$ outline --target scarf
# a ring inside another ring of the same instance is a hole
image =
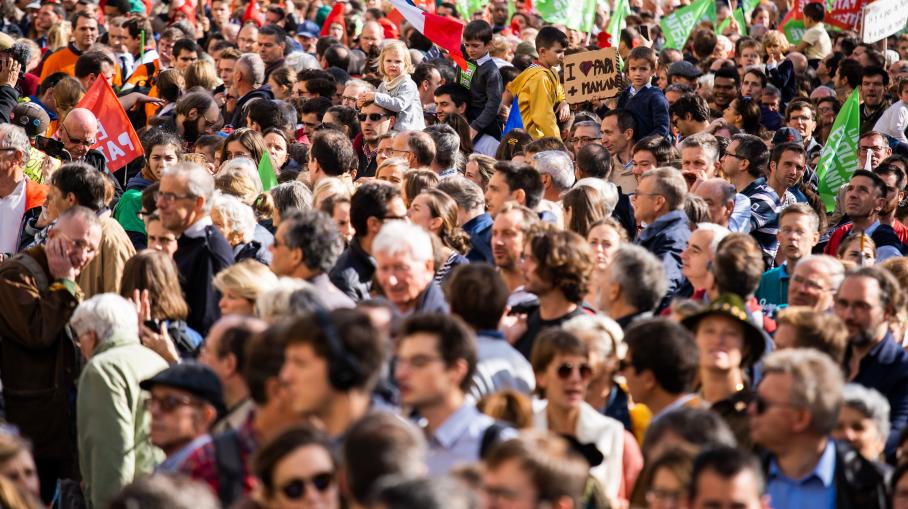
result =
[[[384,77],[383,82],[386,88],[389,93],[394,90],[399,86],[407,79],[409,78],[409,74],[403,71],[397,78],[391,79]]]

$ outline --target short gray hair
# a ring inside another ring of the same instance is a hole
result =
[[[138,342],[138,320],[136,308],[133,303],[114,293],[105,293],[94,296],[80,304],[75,310],[70,320],[70,324],[78,336],[93,330],[96,334],[100,345],[116,335]]]
[[[257,192],[261,193],[263,189],[260,176],[259,176],[257,163],[248,157],[235,157],[224,162],[220,167],[217,173],[218,178],[231,173],[240,173],[246,175],[255,187]]]
[[[704,230],[712,233],[712,238],[709,247],[710,255],[714,257],[717,251],[719,243],[728,235],[732,232],[727,228],[714,223],[702,222],[697,224],[697,230]]]
[[[623,341],[624,335],[621,326],[611,318],[600,314],[595,315],[581,314],[561,324],[562,329],[586,341],[587,333],[594,335],[594,339],[587,344],[591,351],[600,351],[606,358],[615,356],[622,358],[626,351],[626,346]]]
[[[800,259],[793,269],[796,270],[798,266],[803,264],[818,263],[824,265],[824,271],[831,279],[831,285],[833,289],[837,289],[841,284],[845,277],[845,267],[839,260],[829,255],[811,254]]]
[[[485,208],[485,197],[481,188],[474,182],[462,176],[453,176],[442,180],[437,184],[436,188],[448,195],[453,199],[459,208],[466,212]]]
[[[255,215],[252,209],[234,196],[217,192],[213,195],[212,204],[212,210],[217,210],[222,219],[230,229],[240,231],[243,237],[242,243],[249,243],[253,238],[257,223]]]
[[[361,88],[366,91],[372,91],[372,92],[376,91],[376,86],[364,80],[355,78],[348,80],[345,84],[345,88],[352,86],[356,87]]]
[[[616,252],[609,266],[609,275],[613,282],[620,285],[626,302],[641,311],[648,311],[654,308],[667,291],[667,284],[664,266],[656,256],[641,246],[624,244]]]
[[[180,178],[185,178],[187,182],[187,190],[192,196],[204,198],[204,212],[209,212],[211,207],[211,202],[215,188],[213,176],[205,169],[196,163],[182,162],[164,169],[163,176],[172,176]]]
[[[829,355],[810,348],[797,348],[776,351],[766,356],[763,361],[763,369],[764,377],[774,373],[788,375],[791,379],[789,402],[808,410],[812,416],[812,427],[815,434],[822,436],[828,436],[836,426],[839,412],[843,402],[843,389],[844,381],[840,367],[836,365]]]
[[[598,191],[604,208],[605,216],[611,216],[617,205],[619,199],[618,190],[614,183],[609,182],[601,178],[591,177],[587,177],[577,181],[574,186],[588,186]]]
[[[248,77],[253,79],[252,86],[257,88],[263,84],[265,80],[265,64],[259,55],[255,53],[244,53],[239,58],[236,65],[242,65],[245,70],[247,71]]]
[[[16,125],[7,123],[8,124],[0,124],[0,143],[4,149],[13,149],[27,156],[27,148],[30,144],[29,139],[25,131],[20,127]]]
[[[865,387],[859,384],[849,383],[844,386],[842,393],[843,395],[844,405],[850,407],[873,421],[882,440],[885,442],[890,430],[890,405],[887,399],[878,391],[872,388]]]
[[[567,153],[560,150],[549,150],[535,154],[534,159],[535,167],[540,174],[549,175],[552,179],[553,183],[558,190],[566,190],[573,186],[575,180],[574,167],[573,163]]]
[[[681,143],[680,149],[682,150],[686,148],[702,148],[709,156],[713,165],[719,160],[719,144],[716,138],[712,134],[706,133],[697,133],[684,139]]]
[[[601,128],[600,123],[588,120],[583,120],[585,121],[578,122],[572,125],[571,134],[572,134],[580,127],[590,127],[595,128],[597,135],[601,135]]]
[[[660,194],[665,198],[667,207],[670,211],[682,209],[684,205],[687,192],[687,184],[681,173],[678,169],[671,167],[662,167],[646,171],[640,178],[641,181],[646,178],[653,177],[656,193]]]
[[[431,237],[422,227],[402,221],[397,220],[386,223],[375,238],[372,245],[373,254],[380,252],[393,255],[401,252],[407,248],[412,258],[418,262],[423,262],[434,259]]]
[[[261,293],[256,300],[255,308],[257,317],[269,322],[273,322],[281,318],[291,316],[293,312],[292,298],[297,291],[308,290],[318,292],[312,284],[302,279],[289,277],[282,277],[278,279],[277,284]]]

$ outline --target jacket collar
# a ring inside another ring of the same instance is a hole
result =
[[[679,209],[670,212],[660,217],[650,225],[648,225],[640,235],[640,240],[645,241],[663,231],[670,228],[682,220],[686,221],[687,219],[685,212]]]
[[[120,333],[118,333],[100,343],[92,355],[97,355],[112,349],[124,346],[139,344],[138,338],[132,338]]]

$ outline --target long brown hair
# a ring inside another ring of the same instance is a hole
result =
[[[157,320],[185,320],[188,315],[188,306],[183,296],[175,263],[167,254],[155,250],[147,249],[138,253],[125,263],[121,280],[120,295],[128,299],[132,298],[135,290],[148,290],[151,309],[151,318]]]
[[[470,249],[470,241],[469,237],[458,225],[458,208],[456,202],[447,194],[437,189],[429,189],[422,192],[428,199],[428,207],[433,218],[438,218],[442,219],[442,226],[438,233],[439,238],[445,246],[458,252],[464,256]]]
[[[576,233],[586,238],[593,224],[607,216],[601,195],[596,189],[590,186],[581,185],[575,187],[570,190],[563,196],[562,201],[565,211],[570,210],[571,216],[569,224],[564,225],[567,229]]]

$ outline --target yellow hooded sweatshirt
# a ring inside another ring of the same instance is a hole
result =
[[[553,71],[537,64],[533,64],[522,72],[508,85],[507,89],[513,96],[518,98],[518,103],[526,132],[534,139],[549,136],[561,139],[554,107],[565,100],[565,94],[558,75]]]

